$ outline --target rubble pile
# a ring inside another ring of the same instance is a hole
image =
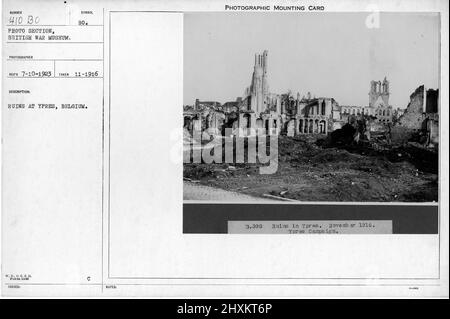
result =
[[[259,164],[236,163],[220,164],[184,164],[184,177],[203,184],[262,197],[268,194],[289,199],[314,201],[437,201],[437,176],[438,160],[437,151],[413,143],[402,145],[386,146],[386,141],[380,136],[374,136],[371,141],[352,142],[338,147],[324,144],[324,139],[312,136],[300,136],[294,137],[278,136],[279,162],[278,172],[271,175],[261,175],[258,170]],[[384,145],[378,149],[372,145]],[[345,134],[343,138],[348,138],[351,134]],[[347,132],[354,132],[349,127]]]

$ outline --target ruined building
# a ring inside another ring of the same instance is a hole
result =
[[[332,120],[336,120],[340,119],[340,113],[339,106],[333,98],[322,97],[318,98],[312,98],[310,93],[305,97],[300,98],[300,93],[295,98],[291,93],[283,94],[277,94],[269,92],[268,77],[268,52],[267,50],[260,54],[255,55],[254,69],[250,86],[246,90],[240,110],[239,121],[239,128],[243,131],[245,135],[253,131],[245,129],[255,129],[256,134],[277,134],[283,132],[290,136],[301,134],[327,134],[330,129],[333,129]]]
[[[281,118],[281,95],[273,94],[269,93],[268,76],[268,51],[266,50],[261,54],[255,54],[254,68],[250,85],[246,90],[239,109],[239,120],[238,125],[241,134],[247,135],[255,133],[258,134],[277,134],[280,132]]]
[[[340,120],[340,111],[338,103],[332,98],[325,97],[311,98],[310,94],[308,93],[307,97],[300,98],[299,94],[297,94],[297,98],[295,99],[288,95],[284,100],[282,109],[286,110],[285,124],[286,128],[286,133],[290,136],[302,134],[325,134],[334,129],[333,124],[335,120]]]
[[[392,123],[394,113],[393,108],[389,103],[390,90],[389,89],[389,82],[385,77],[383,81],[376,81],[372,80],[370,83],[369,100],[368,106],[341,106],[342,112],[346,117],[353,115],[355,116],[364,115],[369,115],[375,117],[377,121],[383,124],[387,124]]]
[[[389,83],[385,77],[383,81],[384,82],[378,81],[379,82],[371,81],[371,88],[369,94],[369,107],[374,110],[374,114],[377,118],[379,122],[387,123],[391,123],[392,121],[393,110],[391,105],[389,105],[389,94],[390,96],[389,87]]]
[[[220,109],[221,107],[221,103],[216,101],[201,101],[198,99],[196,99],[194,107],[194,110],[199,111],[201,111],[207,109]]]
[[[326,134],[337,129],[359,117],[368,116],[369,131],[389,131],[394,118],[399,121],[398,126],[414,129],[428,125],[430,133],[430,140],[434,140],[437,124],[437,91],[429,90],[424,93],[419,89],[411,97],[411,102],[404,114],[398,110],[394,112],[393,107],[389,104],[390,90],[390,84],[386,77],[381,81],[370,81],[368,105],[364,106],[340,106],[334,98],[328,97],[312,97],[310,92],[300,98],[300,92],[295,95],[290,92],[284,94],[270,93],[269,84],[268,51],[264,50],[262,54],[255,54],[253,69],[250,84],[245,90],[243,96],[222,104],[215,101],[201,101],[197,99],[192,107],[184,106],[184,128],[191,132],[199,129],[207,135],[224,135],[226,128],[230,128],[233,135],[247,136],[255,134],[260,135],[284,134],[291,136],[306,134]],[[416,100],[424,100],[418,107]]]
[[[399,118],[394,129],[395,137],[398,139],[409,139],[414,134],[421,134],[422,138],[421,142],[426,145],[431,147],[437,145],[439,142],[439,115],[438,110],[439,94],[439,90],[430,89],[426,90],[425,86],[421,84],[410,96],[410,101],[405,111]]]
[[[255,54],[255,60],[254,69],[252,77],[251,85],[249,89],[248,103],[250,104],[250,110],[254,111],[257,116],[262,112],[266,110],[267,103],[270,102],[266,99],[268,99],[269,92],[267,79],[268,57],[268,52],[269,51],[265,50],[262,55],[258,54]]]
[[[278,94],[270,92],[268,77],[268,51],[266,50],[261,54],[255,54],[253,71],[249,87],[245,88],[244,97],[239,97],[234,101],[227,102],[222,105],[218,102],[212,101],[195,101],[195,105],[190,109],[184,109],[184,127],[190,131],[200,128],[210,134],[220,134],[225,126],[231,128],[235,134],[246,136],[253,134],[277,134],[284,133],[290,136],[302,134],[326,134],[336,128],[335,124],[341,120],[341,110],[338,103],[332,98],[326,97],[311,97],[311,92],[301,98],[299,93],[294,97],[290,92],[286,94]]]
[[[377,82],[372,80],[371,83],[369,95],[369,107],[374,108],[381,106],[384,107],[389,106],[389,83],[385,77],[383,81],[384,82],[379,81]]]

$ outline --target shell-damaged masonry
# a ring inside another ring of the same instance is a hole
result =
[[[184,199],[214,199],[332,201],[390,201],[429,202],[438,200],[439,90],[420,85],[412,90],[408,106],[393,106],[388,102],[391,92],[388,77],[368,83],[368,105],[341,105],[332,97],[317,97],[310,93],[272,92],[269,86],[269,51],[255,54],[253,72],[249,86],[245,88],[243,96],[225,103],[195,100],[194,105],[183,105],[184,127]]]

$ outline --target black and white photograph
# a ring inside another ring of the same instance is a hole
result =
[[[184,14],[183,179],[184,201],[266,202],[274,201],[329,202],[438,202],[439,174],[440,46],[440,15],[433,13],[408,12],[367,14],[363,12],[341,13],[196,12]]]

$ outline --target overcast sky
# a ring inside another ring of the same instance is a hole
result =
[[[255,53],[268,49],[268,79],[271,93],[299,92],[302,96],[309,91],[315,96],[334,97],[340,105],[367,105],[370,80],[382,80],[386,75],[390,83],[390,103],[395,107],[406,107],[411,93],[421,84],[435,88],[439,87],[439,15],[423,13],[385,13],[380,15],[380,29],[368,29],[365,24],[367,13],[189,13],[184,15],[184,104],[193,104],[196,98],[221,102],[232,101],[243,95],[245,87],[250,85]]]

